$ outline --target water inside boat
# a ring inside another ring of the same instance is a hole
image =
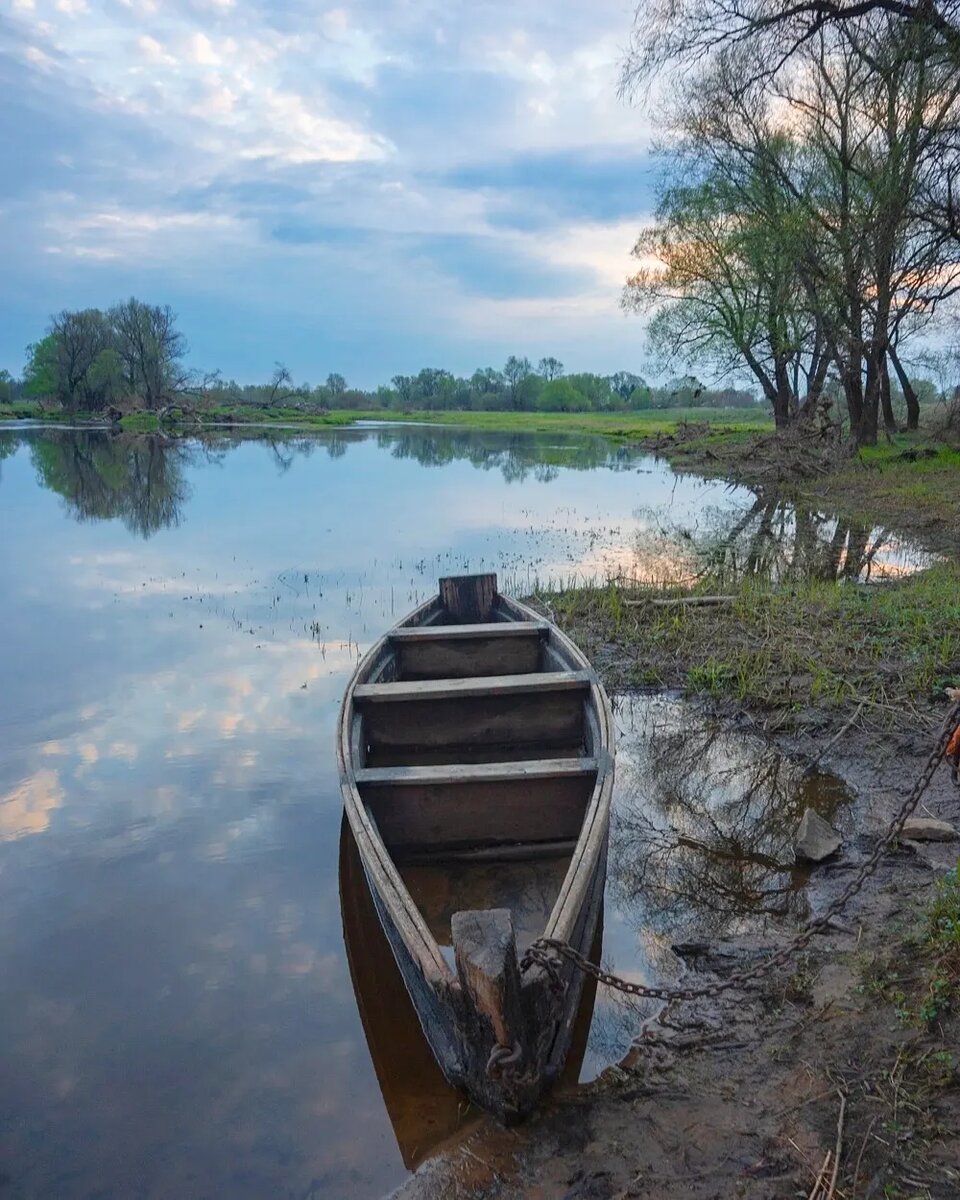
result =
[[[572,857],[569,851],[563,855],[517,862],[445,863],[401,866],[403,881],[450,965],[454,966],[451,936],[451,918],[456,911],[507,908],[511,910],[518,948],[521,952],[542,933],[558,896]]]

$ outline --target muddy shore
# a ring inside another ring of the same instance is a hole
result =
[[[556,1097],[520,1129],[504,1130],[485,1120],[433,1158],[395,1194],[405,1200],[434,1197],[612,1198],[704,1200],[709,1197],[783,1198],[809,1195],[828,1151],[841,1150],[834,1196],[928,1197],[941,1200],[960,1195],[960,1082],[957,1052],[960,1022],[955,1014],[921,1022],[913,1011],[926,985],[921,934],[924,910],[940,878],[957,863],[957,844],[904,842],[887,857],[832,930],[758,987],[730,990],[718,1000],[673,1006],[665,1026],[653,1021],[624,1062],[573,1093]],[[851,733],[826,762],[856,793],[855,828],[838,861],[814,870],[808,890],[813,914],[826,907],[867,855],[929,753],[929,738],[909,732],[881,740],[874,734]],[[790,940],[794,929],[769,923],[759,936],[706,943],[686,959],[687,983],[725,975]],[[960,825],[960,793],[942,766],[919,811]],[[773,737],[782,750],[811,760],[823,749],[823,736],[780,734]]]

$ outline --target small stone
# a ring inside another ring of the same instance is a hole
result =
[[[830,857],[837,852],[843,842],[840,836],[814,809],[806,808],[797,831],[794,844],[795,856],[798,862],[819,862]]]
[[[904,824],[901,836],[905,839],[917,841],[925,841],[946,842],[956,840],[960,835],[955,827],[947,822],[937,819],[921,817],[910,817]]]

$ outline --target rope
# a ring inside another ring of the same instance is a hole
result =
[[[931,782],[947,748],[960,726],[960,699],[948,711],[935,745],[911,790],[886,831],[854,877],[822,914],[808,922],[789,944],[750,967],[733,974],[721,981],[696,987],[672,988],[650,986],[621,978],[595,964],[568,944],[559,939],[541,938],[533,942],[523,956],[520,966],[523,973],[535,965],[545,972],[552,992],[564,991],[560,971],[563,959],[605,986],[629,995],[666,1001],[690,1000],[713,997],[752,982],[785,963],[802,949],[839,914],[875,872],[883,856],[902,831],[903,827]]]

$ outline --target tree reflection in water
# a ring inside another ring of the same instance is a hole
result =
[[[933,557],[905,545],[887,529],[845,517],[838,517],[758,492],[751,503],[702,509],[695,527],[663,523],[657,510],[637,510],[646,527],[638,536],[637,555],[639,562],[663,564],[662,581],[687,586],[699,580],[721,591],[749,579],[776,582],[801,579],[830,580],[844,579],[865,581],[918,571],[932,564]]]
[[[185,442],[171,442],[160,435],[116,434],[105,431],[55,430],[31,440],[31,458],[42,485],[62,496],[70,513],[79,521],[120,518],[128,530],[146,538],[163,527],[179,524],[181,510],[190,493],[182,471],[193,452]]]
[[[3,460],[12,455],[17,449],[19,442],[16,432],[9,430],[0,430],[0,479],[2,479],[2,464]]]
[[[530,477],[540,482],[549,482],[556,478],[561,467],[576,470],[606,469],[621,470],[633,468],[642,454],[633,448],[613,445],[607,438],[551,433],[508,434],[501,431],[478,431],[462,428],[431,429],[404,427],[394,427],[380,431],[379,443],[397,458],[413,458],[422,466],[440,466],[462,459],[483,470],[499,470],[506,482],[521,482]]]
[[[638,696],[624,699],[619,708],[621,735],[609,878],[619,908],[628,911],[636,907],[637,925],[651,926],[675,938],[686,927],[711,937],[738,932],[747,916],[762,914],[802,919],[807,906],[793,860],[792,839],[805,808],[811,806],[829,821],[853,798],[839,777],[805,767],[787,757],[760,736],[725,726],[674,699]]]
[[[713,939],[745,933],[767,918],[800,922],[809,914],[803,887],[806,877],[794,864],[792,840],[805,807],[812,807],[829,821],[842,820],[842,810],[854,798],[841,779],[787,758],[759,735],[721,724],[680,701],[662,696],[622,696],[617,707],[618,738],[617,769],[607,882],[607,931],[621,924],[646,959],[645,970],[626,972],[649,983],[677,977],[678,964],[669,947],[685,939]],[[593,1061],[602,1064],[621,1056],[656,1005],[600,989],[590,1047]],[[616,970],[618,956],[608,937],[607,955]]]
[[[164,527],[177,526],[191,491],[185,475],[190,466],[220,459],[246,442],[262,446],[272,457],[280,474],[286,474],[298,458],[307,458],[322,449],[330,459],[342,459],[351,445],[371,439],[368,427],[304,430],[251,427],[208,428],[187,433],[136,433],[111,429],[46,428],[0,431],[0,462],[26,443],[40,484],[63,497],[68,511],[79,521],[120,518],[129,530],[145,538]],[[510,436],[465,430],[399,427],[374,433],[377,443],[399,459],[409,458],[427,467],[463,460],[482,470],[498,470],[507,484],[533,477],[542,483],[555,480],[561,466],[579,470],[629,468],[638,459],[636,452],[612,446],[603,439],[522,434]]]

